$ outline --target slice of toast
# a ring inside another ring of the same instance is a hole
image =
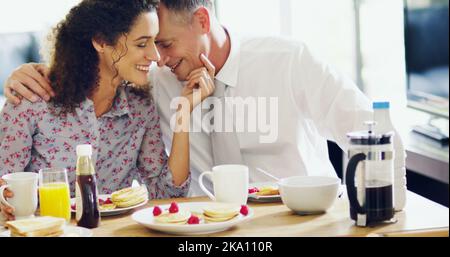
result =
[[[38,237],[57,236],[62,235],[65,223],[65,219],[61,218],[50,217],[44,216],[46,217],[40,217],[22,220],[10,221],[5,224],[11,231],[11,236],[16,237]]]

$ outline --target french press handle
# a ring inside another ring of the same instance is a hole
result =
[[[354,155],[349,161],[349,163],[346,170],[346,184],[348,196],[349,201],[352,208],[359,214],[366,214],[366,210],[362,207],[358,201],[357,197],[357,193],[354,181],[355,177],[356,169],[359,162],[366,160],[366,154],[362,153],[361,153]]]

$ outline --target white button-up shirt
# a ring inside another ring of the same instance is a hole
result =
[[[328,157],[327,139],[337,142],[342,149],[347,150],[347,132],[364,129],[363,122],[372,118],[371,102],[357,87],[351,80],[337,73],[330,67],[317,60],[303,43],[275,37],[239,39],[231,34],[231,52],[224,66],[215,78],[229,86],[225,94],[230,97],[266,97],[266,106],[270,105],[270,97],[278,100],[278,109],[275,116],[276,138],[269,143],[261,143],[261,138],[268,135],[268,131],[246,132],[237,133],[243,160],[250,169],[250,182],[271,181],[267,176],[258,172],[255,168],[260,168],[269,172],[279,178],[302,175],[337,176]],[[184,83],[178,81],[168,68],[157,68],[151,74],[153,93],[161,118],[161,128],[166,146],[170,147],[173,133],[170,127],[170,121],[175,111],[169,107],[172,99],[179,96]],[[191,132],[191,163],[192,179],[190,196],[204,195],[198,184],[198,177],[202,172],[210,170],[213,165],[210,136],[208,132]]]

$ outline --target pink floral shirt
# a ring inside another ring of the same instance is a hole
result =
[[[186,196],[189,188],[191,177],[182,185],[178,187],[173,184],[172,175],[168,166],[168,158],[162,141],[158,115],[153,101],[136,95],[130,91],[130,87],[120,86],[110,111],[97,119],[95,112],[93,102],[87,99],[72,113],[66,115],[54,116],[51,111],[56,109],[52,104],[42,101],[35,103],[24,101],[17,108],[7,102],[0,115],[0,176],[8,173],[24,171],[37,173],[39,169],[52,167],[67,168],[72,197],[74,197],[76,161],[76,146],[80,144],[91,144],[93,148],[93,160],[96,165],[97,187],[100,193],[108,194],[120,189],[131,186],[133,178],[147,185],[150,199],[160,198],[181,197]]]

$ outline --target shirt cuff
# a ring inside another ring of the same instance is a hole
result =
[[[166,180],[167,178],[167,185],[169,189],[170,187],[170,197],[175,198],[186,197],[188,194],[191,182],[191,174],[190,170],[187,178],[180,186],[176,186],[173,182],[173,179],[172,172],[167,166],[167,175]]]

